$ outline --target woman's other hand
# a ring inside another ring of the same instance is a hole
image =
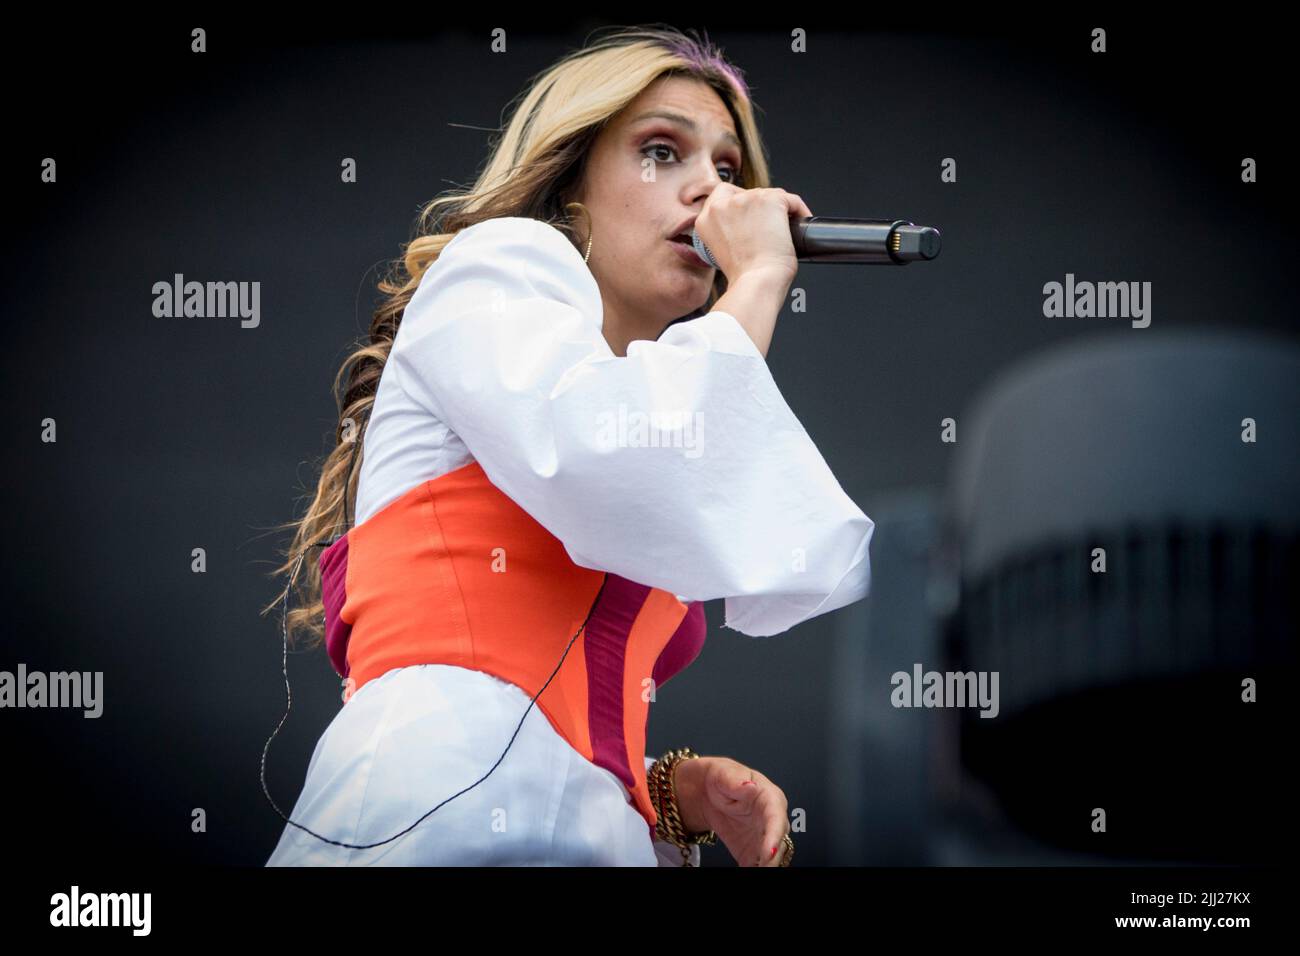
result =
[[[726,757],[703,756],[679,762],[674,772],[674,785],[683,826],[690,832],[713,830],[740,866],[780,866],[782,839],[789,830],[787,800],[783,791],[762,773]]]

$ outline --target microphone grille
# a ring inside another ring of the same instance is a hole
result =
[[[717,268],[717,264],[712,257],[707,247],[693,227],[691,233],[693,247],[702,260],[712,267]]]

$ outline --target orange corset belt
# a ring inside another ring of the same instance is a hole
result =
[[[652,691],[691,663],[702,649],[706,628],[702,602],[683,603],[670,593],[574,564],[559,541],[492,483],[478,462],[472,462],[414,487],[333,543],[320,555],[327,652],[338,674],[351,679],[352,693],[392,668],[418,664],[446,664],[481,670],[518,686],[532,698],[547,682],[576,631],[586,625],[536,704],[559,734],[588,759],[614,773],[627,787],[652,832],[657,819],[649,798],[644,761],[647,718]]]

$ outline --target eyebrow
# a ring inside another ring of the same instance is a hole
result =
[[[662,119],[685,127],[693,133],[698,134],[698,126],[695,121],[684,115],[668,111],[659,111],[642,112],[632,120],[633,123],[652,118]],[[729,131],[724,131],[724,138],[743,151],[743,145],[735,135]]]

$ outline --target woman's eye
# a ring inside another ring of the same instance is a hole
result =
[[[650,144],[642,149],[643,156],[644,155],[656,150],[664,150],[676,156],[676,148],[667,144]],[[723,167],[730,177],[723,181],[731,183],[735,182],[737,177],[737,171],[733,168],[729,166]],[[669,160],[663,160],[665,162]],[[655,161],[658,162],[662,160]]]
[[[654,150],[665,150],[675,155],[675,148],[667,144],[652,144],[643,148],[642,152],[644,154]]]

